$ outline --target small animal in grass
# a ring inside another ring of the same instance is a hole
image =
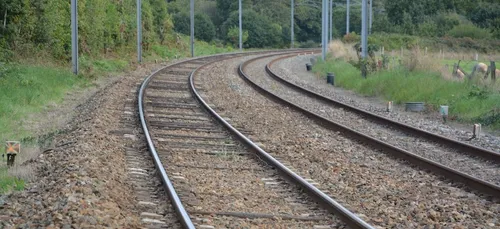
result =
[[[458,68],[456,74],[457,78],[462,79],[465,77],[465,74],[459,69]]]

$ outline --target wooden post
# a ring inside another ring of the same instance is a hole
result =
[[[490,66],[491,70],[491,78],[495,83],[496,79],[496,70],[495,61],[491,61],[490,64],[491,62]]]
[[[458,65],[457,63],[454,63],[452,74],[454,77],[457,77]]]
[[[427,57],[428,50],[427,46],[426,48],[425,46],[425,54]]]
[[[403,47],[401,45],[401,56],[402,58],[404,54],[403,51]]]

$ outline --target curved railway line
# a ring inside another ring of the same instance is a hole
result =
[[[375,114],[363,114],[363,110],[329,99],[286,80],[272,69],[272,64],[280,60],[305,53],[305,51],[290,50],[225,54],[191,59],[164,67],[146,78],[140,88],[138,98],[139,115],[148,147],[167,194],[179,221],[184,228],[232,228],[239,227],[296,228],[374,228],[370,225],[392,226],[394,223],[381,223],[380,216],[373,216],[372,210],[366,211],[352,205],[352,199],[337,201],[331,197],[339,194],[336,188],[332,189],[332,180],[322,176],[314,176],[306,170],[293,168],[310,162],[297,162],[300,158],[295,157],[291,160],[285,156],[264,151],[262,145],[251,140],[260,134],[253,128],[247,128],[251,123],[233,122],[234,114],[206,101],[204,96],[208,91],[202,83],[209,79],[195,80],[206,75],[210,65],[239,58],[244,60],[237,69],[237,74],[255,89],[270,99],[304,114],[325,128],[336,131],[365,145],[429,170],[440,176],[466,185],[465,190],[476,190],[488,195],[479,197],[496,203],[500,193],[500,187],[445,165],[436,162],[368,135],[341,123],[332,122],[329,118],[302,107],[300,103],[292,102],[256,82],[245,72],[245,68],[254,62],[275,58],[261,70],[290,89],[310,99],[320,101],[325,106],[337,106],[376,123],[381,123],[399,131],[422,137],[429,141],[439,142],[438,147],[456,147],[457,151],[469,149],[468,153],[479,152],[476,156],[497,166],[495,152],[464,144],[453,146],[453,140],[440,136],[433,140],[434,134],[425,131],[420,134],[418,129],[386,119]],[[380,201],[392,201],[389,195]]]
[[[451,180],[464,184],[471,188],[495,197],[500,197],[500,187],[496,181],[487,181],[461,171],[460,168],[453,168],[421,156],[413,150],[413,152],[364,133],[363,129],[369,122],[365,122],[357,128],[352,127],[351,123],[355,123],[358,119],[368,116],[370,120],[378,118],[383,119],[385,123],[398,123],[379,116],[325,97],[285,80],[269,68],[273,63],[282,59],[292,57],[289,55],[280,57],[269,62],[265,67],[265,71],[274,79],[292,89],[298,93],[305,95],[310,98],[303,101],[292,101],[286,98],[287,95],[277,94],[270,89],[258,84],[247,75],[244,70],[246,66],[260,60],[273,57],[269,55],[249,60],[241,64],[238,70],[239,74],[256,89],[280,103],[293,108],[320,123],[324,126],[333,130],[342,132],[346,135],[369,145],[374,148],[390,154],[395,157],[403,159],[423,168],[428,169]],[[332,117],[320,112],[325,107],[334,107],[331,109],[340,109],[335,106],[340,106],[346,110],[352,110],[363,114],[359,118],[355,115],[358,113],[346,114],[342,114],[348,116],[354,116],[353,120],[347,123],[342,123],[335,121],[340,117]],[[467,147],[475,152],[483,152],[483,156],[489,151],[489,157],[496,158],[497,153],[484,149],[466,144],[460,142],[459,148],[463,148]],[[421,135],[428,137],[437,135],[399,123],[392,125],[406,126],[405,129],[412,128],[412,133],[420,131]],[[486,164],[489,171],[496,171],[499,169],[497,164],[487,161],[479,163]],[[449,141],[446,146],[451,145],[454,140],[439,136],[436,141]],[[316,103],[320,102],[319,109],[314,109],[306,108],[307,104]],[[490,174],[491,179],[499,179],[494,174]],[[398,138],[401,134],[399,133],[389,137]],[[419,139],[412,141],[418,143]],[[441,148],[439,144],[434,147]],[[376,120],[378,123],[383,121]]]
[[[289,58],[295,57],[297,55],[286,55],[275,59],[268,63],[265,67],[266,72],[274,79],[293,89],[311,97],[324,102],[346,110],[362,117],[362,118],[367,119],[382,125],[386,125],[391,128],[435,142],[457,150],[461,153],[468,154],[474,157],[479,157],[493,162],[497,164],[500,163],[500,153],[495,151],[479,147],[459,141],[443,136],[424,130],[387,118],[382,116],[333,99],[323,95],[313,90],[308,89],[295,83],[285,79],[272,69],[272,65],[277,62]]]
[[[371,228],[371,226],[315,187],[314,181],[302,178],[261,149],[244,135],[245,131],[235,129],[211,108],[197,92],[203,88],[193,82],[197,70],[210,63],[229,58],[239,57],[244,54],[230,54],[194,59],[168,66],[154,73],[145,80],[141,87],[138,98],[141,123],[155,164],[181,223],[185,228],[248,227],[257,225],[267,227],[304,227],[325,228],[349,226],[353,228]]]

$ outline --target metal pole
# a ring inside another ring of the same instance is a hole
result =
[[[347,0],[346,9],[347,13],[346,14],[346,34],[349,34],[350,33],[350,29],[349,26],[350,28],[349,22],[350,24],[350,0]]]
[[[194,0],[191,0],[190,3],[190,29],[191,35],[190,40],[191,52],[191,56],[194,57]]]
[[[327,47],[328,37],[328,0],[323,0],[322,3],[322,59],[325,60],[326,60]]]
[[[330,26],[329,31],[329,41],[331,41],[333,37],[333,0],[330,0],[329,7],[330,12],[329,15],[329,28]]]
[[[142,0],[137,0],[136,4],[137,4],[137,46],[137,54],[138,62],[141,63],[142,61]]]
[[[368,32],[367,9],[367,1],[369,0],[362,0],[362,29],[361,33],[362,49],[362,53],[361,53],[363,60],[365,60],[366,60],[367,56],[367,44]],[[366,77],[366,71],[365,67],[367,66],[362,66],[362,69],[364,69],[362,72],[363,76]],[[363,61],[363,62],[364,65],[364,61]]]
[[[77,75],[79,70],[78,57],[78,21],[77,0],[71,0],[71,24],[72,36],[71,40],[72,46],[72,69],[74,74]]]
[[[239,0],[239,48],[241,52],[242,50],[242,0]]]
[[[294,48],[294,0],[291,0],[291,48]]]
[[[370,0],[370,4],[369,19],[369,34],[373,33],[372,32],[373,16],[373,1],[375,0]]]

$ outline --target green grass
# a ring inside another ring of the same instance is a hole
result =
[[[127,61],[119,59],[93,59],[86,56],[83,56],[79,58],[79,65],[82,70],[87,71],[84,73],[88,74],[90,72],[94,74],[99,74],[113,72],[117,72],[121,71],[126,70],[129,65]]]
[[[0,135],[0,140],[18,140],[30,135],[22,127],[22,123],[30,114],[39,113],[48,103],[58,103],[62,101],[66,92],[76,87],[85,85],[88,81],[84,78],[73,75],[69,70],[50,67],[25,65],[21,64],[9,64],[4,66],[0,73],[0,91],[3,91],[0,95],[0,124],[2,131]]]
[[[157,44],[152,46],[153,58],[155,54],[156,55],[162,58],[175,59],[186,57],[190,57],[189,36],[181,35],[181,40],[184,45],[182,45],[179,47],[167,45],[161,45]],[[194,48],[195,52],[195,56],[200,56],[211,55],[221,53],[233,52],[234,50],[233,48],[228,46],[226,47],[220,47],[214,44],[212,44],[202,41],[195,40],[195,46]]]
[[[73,89],[86,86],[90,81],[86,78],[72,74],[69,69],[21,64],[0,64],[0,105],[0,141],[2,148],[5,141],[10,140],[19,140],[25,143],[29,142],[34,136],[29,131],[24,123],[27,119],[33,119],[33,114],[39,113],[49,104],[62,102],[67,92]],[[5,157],[0,162],[0,193],[4,193],[11,190],[22,190],[24,187],[24,180],[9,175],[7,171]]]
[[[214,54],[223,53],[232,52],[235,50],[231,47],[217,47],[216,45],[210,44],[206,42],[202,41],[198,41],[196,42],[195,43],[195,55],[198,56],[210,55]]]
[[[19,191],[24,189],[25,182],[22,180],[8,175],[8,172],[6,167],[0,167],[0,194],[3,193],[13,190]],[[4,161],[1,162],[4,163]]]
[[[389,101],[393,101],[398,104],[413,101],[421,101],[432,106],[436,111],[439,105],[449,105],[449,115],[461,121],[468,122],[481,122],[484,126],[489,126],[493,129],[500,130],[500,92],[476,86],[470,82],[464,82],[448,81],[442,78],[438,73],[418,71],[410,72],[402,68],[374,73],[366,79],[362,78],[360,70],[346,62],[330,60],[326,62],[319,61],[315,66],[313,70],[318,74],[324,75],[328,72],[333,72],[336,76],[336,84],[341,87],[352,90],[363,95],[370,96],[379,96]]]

